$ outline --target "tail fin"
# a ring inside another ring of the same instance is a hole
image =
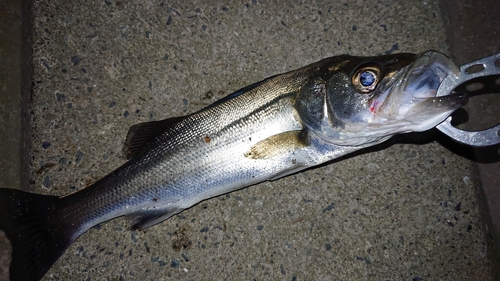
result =
[[[24,192],[19,190],[0,188],[0,229],[4,230],[12,245],[12,258],[10,266],[10,277],[11,281],[18,280],[28,281],[41,279],[44,275],[62,254],[73,240],[72,229],[61,223],[57,208],[58,197],[54,196],[42,195]]]

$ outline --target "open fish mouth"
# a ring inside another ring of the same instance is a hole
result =
[[[463,93],[451,93],[444,96],[436,97],[437,91],[442,81],[449,75],[459,76],[459,68],[448,57],[441,53],[433,51],[428,51],[418,56],[415,61],[408,65],[405,71],[402,71],[395,75],[401,77],[394,77],[395,83],[389,87],[383,94],[373,100],[371,106],[372,112],[375,116],[374,123],[387,123],[386,125],[393,123],[399,133],[407,131],[411,131],[415,132],[424,131],[436,126],[448,117],[455,110],[467,103],[467,96]]]

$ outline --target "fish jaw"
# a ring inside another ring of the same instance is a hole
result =
[[[400,123],[402,129],[401,133],[407,132],[419,132],[424,131],[436,126],[443,121],[454,111],[465,104],[468,101],[466,95],[462,93],[450,93],[448,96],[436,97],[437,90],[444,79],[449,75],[457,76],[459,72],[458,67],[446,56],[441,53],[433,51],[430,51],[420,54],[415,61],[407,67],[406,71],[398,73],[398,82],[393,85],[389,88],[381,95],[371,101],[370,110],[373,125],[382,124]]]

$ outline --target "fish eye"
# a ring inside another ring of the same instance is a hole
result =
[[[360,84],[365,87],[368,87],[374,84],[376,78],[374,73],[370,71],[364,71],[360,73]]]
[[[379,81],[380,72],[379,68],[371,66],[365,66],[359,68],[352,77],[352,82],[355,87],[359,92],[364,93],[368,93],[374,90]]]

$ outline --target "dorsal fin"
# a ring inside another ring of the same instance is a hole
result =
[[[131,159],[135,157],[143,148],[155,138],[161,134],[167,129],[171,127],[186,118],[184,115],[180,117],[174,117],[159,121],[154,121],[141,123],[131,126],[127,134],[123,150],[124,155],[127,159]]]

